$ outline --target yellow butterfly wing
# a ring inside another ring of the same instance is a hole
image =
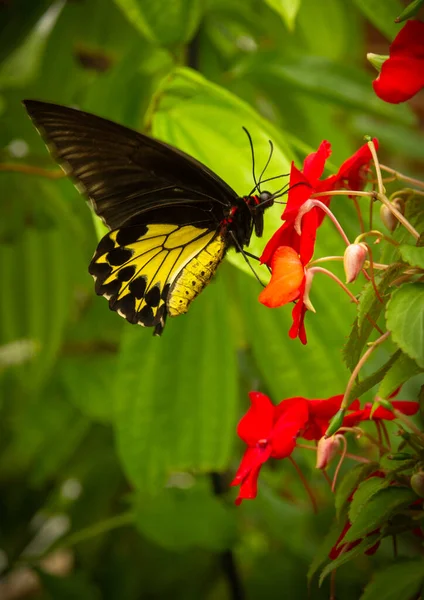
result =
[[[88,269],[96,281],[96,293],[109,299],[109,306],[130,322],[149,327],[155,327],[154,333],[159,336],[164,328],[167,314],[175,316],[185,313],[193,300],[209,282],[224,256],[227,245],[224,238],[215,231],[193,225],[181,225],[173,223],[152,223],[116,229],[107,234],[100,242]]]

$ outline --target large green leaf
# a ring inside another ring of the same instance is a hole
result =
[[[405,353],[416,361],[420,367],[424,367],[424,286],[422,283],[406,284],[394,291],[388,304],[386,312],[387,326],[391,333],[394,341]]]
[[[265,0],[269,6],[279,14],[285,23],[289,31],[294,29],[295,20],[301,4],[301,0]]]
[[[135,518],[137,527],[141,533],[156,543],[169,549],[178,550],[194,547],[220,551],[230,548],[233,544],[236,536],[234,515],[234,511],[227,507],[208,490],[197,486],[187,489],[180,489],[171,487],[164,490],[160,494],[153,497],[140,496],[136,502]]]
[[[417,497],[411,489],[406,487],[391,486],[379,491],[373,495],[369,501],[361,507],[361,510],[356,514],[356,518],[351,527],[345,536],[346,542],[351,542],[363,537],[386,523],[388,519],[412,503]]]
[[[358,110],[388,118],[392,122],[397,122],[405,124],[411,124],[415,121],[408,108],[391,105],[380,100],[373,91],[371,84],[371,78],[359,68],[337,62],[324,57],[314,56],[306,56],[293,60],[287,60],[283,63],[271,58],[266,62],[258,56],[246,63],[240,74],[253,78],[262,87],[266,89],[275,82],[301,91],[312,95],[317,98],[326,100],[350,109]],[[372,135],[373,131],[367,132]]]
[[[373,576],[372,580],[366,587],[360,600],[373,600],[378,597],[381,600],[411,600],[417,596],[421,592],[424,579],[424,562],[421,558],[415,559],[403,560],[389,565],[379,571]]]
[[[120,7],[130,22],[149,40],[165,45],[187,42],[194,33],[198,25],[201,13],[201,2],[197,0],[174,0],[170,3],[165,0],[156,0],[152,3],[141,0],[115,0],[116,4]]]
[[[235,436],[236,412],[238,399],[235,354],[223,282],[218,277],[190,307],[189,315],[169,320],[162,338],[152,337],[151,330],[128,326],[124,332],[116,383],[116,426],[118,449],[125,470],[134,485],[143,490],[156,490],[162,487],[171,472],[192,469],[204,472],[223,469],[228,465]]]
[[[236,190],[240,196],[248,195],[254,186],[252,174],[252,164],[249,144],[243,126],[247,128],[252,136],[255,152],[257,177],[264,166],[269,155],[269,138],[274,144],[274,151],[272,160],[266,172],[266,178],[288,173],[291,152],[281,133],[244,102],[224,89],[209,82],[190,69],[178,69],[164,84],[153,105],[152,131],[155,136],[174,145],[199,159],[211,168]],[[281,205],[276,205],[266,212],[264,238],[268,239],[280,223]],[[272,192],[287,183],[287,178],[263,184],[262,189],[267,189]],[[229,255],[231,262],[250,273],[241,255]],[[261,253],[262,245],[253,236],[249,250],[257,255]]]
[[[375,27],[389,39],[392,40],[401,28],[393,22],[403,9],[402,3],[397,0],[353,0],[358,8]]]

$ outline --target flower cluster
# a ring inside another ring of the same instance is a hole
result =
[[[303,397],[294,397],[283,400],[275,406],[267,395],[259,392],[249,392],[251,406],[238,425],[237,434],[246,443],[247,448],[231,485],[241,485],[236,504],[240,504],[243,499],[254,499],[257,493],[257,482],[261,467],[269,458],[282,459],[289,457],[295,448],[297,439],[314,440],[318,441],[324,437],[330,421],[340,408],[343,395],[338,395],[325,399],[307,399]],[[358,400],[353,400],[342,423],[342,428],[351,428],[366,420],[380,421],[394,419],[394,413],[380,405],[373,413],[371,404],[367,404],[361,409]],[[393,408],[406,415],[413,415],[418,411],[417,402],[399,401],[392,401]]]
[[[331,154],[331,146],[329,142],[323,141],[317,151],[306,157],[301,171],[292,162],[287,205],[282,215],[284,222],[267,243],[260,260],[270,268],[272,273],[270,281],[260,294],[259,299],[261,303],[270,308],[282,306],[292,301],[296,301],[292,314],[293,324],[288,334],[293,339],[298,337],[304,345],[307,341],[304,320],[307,309],[314,310],[308,297],[312,278],[308,265],[313,257],[317,231],[325,216],[324,209],[330,205],[330,196],[324,194],[340,188],[351,190],[363,189],[372,157],[368,144],[364,144],[361,148],[342,164],[337,174],[321,179],[326,161]],[[315,194],[320,194],[318,203],[309,199]],[[373,140],[374,146],[378,148],[378,140]]]

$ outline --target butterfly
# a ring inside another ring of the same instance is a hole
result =
[[[53,157],[74,182],[78,190],[88,198],[95,212],[110,230],[100,241],[89,266],[89,271],[95,281],[95,291],[108,299],[110,308],[132,323],[154,328],[154,335],[161,335],[168,315],[172,317],[186,313],[191,303],[209,282],[230,246],[240,252],[248,245],[254,229],[259,238],[263,232],[263,216],[265,209],[272,205],[275,195],[260,191],[257,184],[249,196],[239,197],[234,190],[210,169],[189,155],[167,144],[95,115],[59,105],[33,100],[24,100],[25,108]],[[259,195],[252,195],[257,187]]]

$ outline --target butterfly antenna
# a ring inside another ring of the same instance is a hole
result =
[[[262,178],[266,171],[269,165],[273,154],[274,148],[273,144],[271,140],[268,140],[270,147],[270,151],[269,156],[265,165],[263,169],[259,178],[258,190],[260,194],[260,189],[259,187],[262,181],[263,184]]]
[[[265,284],[263,283],[254,269],[248,258],[248,256],[257,260],[259,260],[259,258],[249,253],[246,253],[242,247],[239,243],[236,237],[232,231],[230,233],[234,241],[235,245],[242,255],[247,264],[255,277],[262,287],[265,287]]]
[[[258,185],[259,185],[256,179],[255,170],[255,159],[253,142],[250,134],[248,130],[244,126],[242,127],[246,134],[248,138],[251,150],[252,162],[252,173],[255,186],[249,196],[252,194],[255,189],[258,189]]]

